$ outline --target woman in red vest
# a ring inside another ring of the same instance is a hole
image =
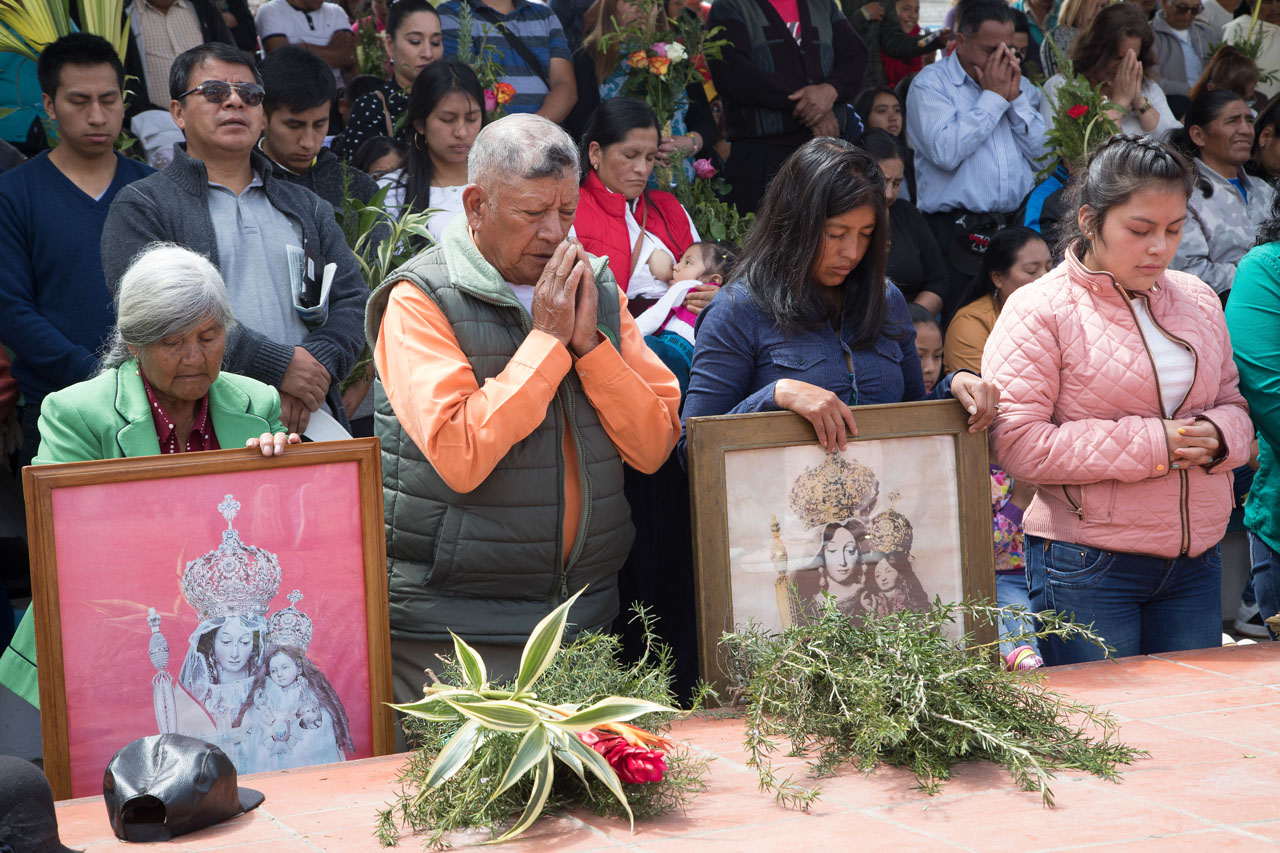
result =
[[[636,316],[667,292],[675,263],[691,245],[700,239],[693,222],[678,200],[668,192],[645,188],[658,156],[660,132],[656,115],[644,102],[620,96],[604,101],[587,120],[580,146],[584,176],[581,182],[579,202],[572,231],[589,253],[608,257],[610,268],[629,301],[630,312]],[[708,303],[716,288],[707,286],[691,292],[684,305],[696,314]]]

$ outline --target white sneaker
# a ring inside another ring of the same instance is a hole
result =
[[[1262,639],[1269,639],[1269,633],[1256,603],[1247,604],[1241,601],[1233,625],[1234,630],[1247,636]]]

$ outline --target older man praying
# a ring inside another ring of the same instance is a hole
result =
[[[445,229],[441,241],[395,273],[371,296],[365,321],[377,369],[375,432],[382,439],[395,697],[400,703],[421,697],[424,669],[434,664],[436,652],[452,652],[451,630],[484,654],[492,680],[514,677],[522,645],[539,619],[577,590],[588,587],[569,615],[573,632],[606,628],[619,610],[617,576],[635,536],[623,487],[623,464],[652,473],[667,459],[680,433],[677,381],[644,343],[605,259],[593,257],[567,237],[578,201],[579,159],[571,137],[545,118],[524,114],[505,117],[482,130],[470,151],[463,213]]]

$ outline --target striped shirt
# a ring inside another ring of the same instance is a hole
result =
[[[473,15],[472,36],[477,46],[483,38],[493,50],[493,58],[504,70],[502,80],[515,88],[514,99],[505,107],[506,113],[528,113],[538,111],[549,89],[536,71],[529,67],[494,25],[481,20],[480,15]],[[508,16],[494,10],[496,17],[519,38],[540,63],[544,74],[549,74],[552,58],[572,62],[561,24],[548,7],[525,0],[514,0],[514,9]],[[457,56],[459,0],[448,0],[439,6],[446,59]]]
[[[958,210],[1007,213],[1016,210],[1034,185],[1035,162],[1046,154],[1046,126],[1040,111],[1041,93],[1023,76],[1019,95],[1012,103],[995,93],[981,89],[962,67],[954,53],[944,61],[925,67],[913,81],[907,105],[907,135],[916,152],[917,208],[926,213]]]

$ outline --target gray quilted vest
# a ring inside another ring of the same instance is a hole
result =
[[[392,637],[421,640],[447,640],[449,629],[470,641],[521,645],[541,618],[577,590],[588,587],[570,612],[570,632],[607,628],[618,611],[617,575],[633,543],[634,531],[623,489],[623,462],[571,369],[562,382],[539,427],[512,448],[477,489],[463,495],[448,487],[399,423],[379,379],[375,384],[375,431],[381,442]],[[532,328],[532,319],[497,272],[480,255],[463,228],[449,229],[438,244],[389,276],[370,297],[365,326],[371,345],[375,342],[392,288],[400,281],[410,281],[435,303],[447,319],[480,384],[501,372]],[[565,428],[571,429],[577,451],[582,503],[577,536],[568,560],[564,560],[565,466],[562,443]],[[598,291],[598,326],[615,346],[621,337],[617,285],[601,259],[593,263]]]

